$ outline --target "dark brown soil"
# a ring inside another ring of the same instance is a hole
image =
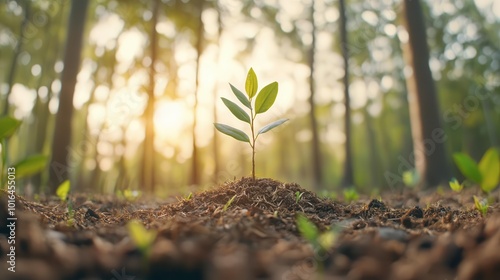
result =
[[[243,178],[204,192],[194,194],[191,198],[172,203],[143,199],[132,203],[112,197],[75,195],[70,198],[75,210],[74,221],[69,223],[68,206],[54,198],[39,203],[17,198],[16,213],[16,273],[8,271],[7,255],[9,251],[7,220],[7,196],[0,193],[0,279],[247,279],[481,279],[500,279],[500,225],[499,202],[493,203],[485,219],[473,208],[472,189],[459,194],[451,193],[416,193],[408,191],[383,195],[384,200],[364,199],[350,204],[323,199],[295,184],[287,184],[268,179]],[[297,213],[304,213],[322,232],[333,228],[340,229],[335,245],[326,252],[319,251],[300,236],[295,223]],[[126,225],[132,219],[140,220],[149,230],[158,231],[149,256],[142,255],[130,238]],[[295,192],[304,193],[297,204]],[[233,202],[224,209],[229,200],[234,197]]]

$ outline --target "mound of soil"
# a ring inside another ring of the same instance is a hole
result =
[[[410,192],[384,195],[384,201],[367,199],[348,204],[321,198],[295,184],[287,184],[269,179],[244,178],[172,203],[165,203],[146,199],[130,202],[113,197],[101,196],[75,195],[70,198],[74,213],[69,215],[68,204],[51,198],[37,203],[16,196],[15,272],[9,272],[10,233],[7,194],[0,194],[0,267],[4,279],[289,279],[316,279],[320,275],[325,279],[500,279],[500,218],[498,201],[490,207],[487,218],[483,218],[473,207],[470,191],[459,194],[418,193]],[[325,252],[317,249],[301,237],[295,222],[297,213],[302,213],[323,232],[334,228],[340,229],[334,245]],[[132,220],[138,220],[149,230],[157,233],[148,255],[138,249],[130,237],[126,224]]]

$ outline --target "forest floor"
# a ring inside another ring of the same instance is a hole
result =
[[[382,196],[383,200],[362,199],[350,204],[324,199],[296,184],[288,184],[268,179],[243,178],[171,203],[143,199],[133,202],[107,196],[74,194],[71,198],[75,212],[73,217],[69,216],[67,205],[55,198],[37,202],[16,198],[15,273],[8,271],[9,237],[7,202],[6,193],[0,194],[0,266],[2,279],[215,279],[399,279],[500,279],[500,203],[496,202],[491,205],[485,219],[474,208],[472,196],[476,191],[468,188],[459,194],[448,192],[416,193],[410,190],[401,190]],[[296,225],[296,213],[302,213],[323,232],[336,228],[334,244],[325,252],[320,252],[303,238]],[[133,219],[140,221],[149,231],[157,233],[148,254],[140,251],[129,236],[128,222]],[[304,193],[297,202],[296,192]]]

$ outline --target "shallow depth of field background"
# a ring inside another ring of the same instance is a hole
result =
[[[298,183],[307,188],[334,189],[340,185],[345,154],[343,62],[340,45],[338,1],[315,0],[314,27],[310,12],[311,0],[268,0],[248,1],[226,0],[164,0],[138,1],[92,0],[89,4],[84,28],[80,67],[74,92],[71,146],[59,148],[69,151],[68,171],[74,190],[112,192],[125,189],[140,189],[146,122],[154,124],[154,183],[158,194],[183,191],[190,186],[208,186],[251,174],[250,147],[215,131],[213,121],[224,123],[243,129],[248,128],[232,116],[218,97],[226,97],[236,102],[228,83],[243,90],[247,71],[252,66],[259,79],[259,88],[273,81],[279,82],[279,92],[275,105],[257,121],[259,127],[282,116],[291,119],[286,124],[259,138],[256,158],[257,176]],[[354,185],[367,191],[390,187],[384,175],[388,172],[402,175],[398,169],[403,163],[405,171],[412,170],[410,155],[413,149],[407,96],[406,77],[412,74],[403,57],[402,48],[409,38],[402,25],[401,0],[346,0],[346,13],[350,58],[350,96]],[[493,0],[422,1],[431,59],[429,63],[436,85],[441,117],[447,136],[445,144],[452,165],[451,154],[458,151],[467,152],[476,160],[490,147],[500,144],[500,2]],[[71,1],[26,0],[22,1],[5,0],[0,2],[0,109],[24,123],[8,144],[10,162],[15,162],[36,152],[51,156],[54,136],[55,117],[58,107]],[[315,31],[314,100],[322,178],[314,179],[312,135],[309,98],[311,93],[309,57]],[[47,190],[49,164],[44,173],[23,181],[21,192],[35,192]],[[157,39],[153,90],[150,83],[152,35]],[[154,93],[154,113],[151,119],[144,116],[150,90]],[[458,177],[460,173],[453,167],[454,174]]]

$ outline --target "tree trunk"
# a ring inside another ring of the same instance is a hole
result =
[[[198,26],[196,44],[197,57],[196,58],[196,69],[195,86],[194,101],[193,112],[194,116],[193,120],[192,141],[192,162],[191,177],[190,184],[195,185],[200,185],[200,174],[198,158],[198,153],[196,137],[197,116],[198,106],[198,96],[200,77],[200,73],[201,69],[200,65],[200,61],[203,49],[204,27],[202,19],[203,7],[204,0],[199,2]]]
[[[315,82],[314,78],[315,68],[316,34],[316,24],[314,15],[315,13],[315,0],[312,0],[311,3],[310,13],[310,18],[312,26],[312,40],[311,47],[309,51],[309,61],[310,75],[309,80],[310,92],[309,101],[310,109],[309,114],[312,136],[312,164],[313,180],[314,188],[318,190],[323,187],[322,160],[321,161],[320,145],[317,121],[315,112],[316,110],[314,99],[315,93]]]
[[[59,184],[69,178],[69,171],[68,153],[71,142],[72,125],[71,124],[73,112],[73,99],[77,75],[80,69],[83,35],[86,19],[87,10],[89,2],[88,0],[72,0],[71,11],[69,17],[69,23],[64,60],[64,68],[61,79],[61,89],[59,97],[59,103],[55,126],[52,149],[52,155],[49,174],[49,186],[54,193]]]
[[[344,117],[345,140],[345,156],[343,177],[341,185],[344,187],[348,187],[354,185],[353,168],[352,149],[351,112],[350,104],[349,85],[349,54],[347,32],[347,22],[345,6],[345,0],[339,0],[340,24],[341,46],[345,73],[343,78],[344,90],[345,118]]]
[[[9,97],[12,90],[12,87],[14,83],[15,74],[18,62],[17,61],[18,57],[21,52],[24,40],[26,40],[25,35],[25,29],[29,19],[30,15],[30,1],[23,1],[24,5],[23,9],[24,13],[24,16],[20,26],[20,30],[19,35],[14,51],[7,80],[8,89],[7,90],[5,101],[3,109],[3,114],[4,116],[8,115],[9,111]]]
[[[149,70],[149,79],[148,100],[144,114],[145,132],[145,138],[143,148],[143,160],[140,185],[143,190],[151,193],[155,191],[155,162],[154,137],[155,139],[154,124],[155,98],[154,94],[155,86],[155,77],[156,73],[155,66],[157,59],[158,35],[156,28],[160,3],[160,0],[155,0],[153,4],[153,11],[150,42],[151,62]]]
[[[213,156],[214,168],[213,181],[215,184],[218,183],[219,173],[221,172],[220,168],[219,151],[219,146],[218,148],[219,142],[218,133],[214,125],[213,132],[214,130],[213,141]],[[221,13],[222,13],[220,5],[219,0],[216,0],[216,4],[217,16],[218,27],[217,42],[218,47],[217,58],[217,64],[220,65],[221,49],[221,38],[223,30],[222,25],[222,17]],[[218,85],[217,82],[214,89],[213,104],[213,122],[216,123],[218,122],[217,109],[217,99]]]
[[[407,80],[409,96],[410,114],[413,141],[414,145],[415,166],[420,178],[419,187],[423,188],[435,186],[450,179],[450,173],[446,156],[444,143],[445,139],[444,129],[442,127],[439,114],[439,107],[434,83],[429,66],[429,53],[426,41],[426,32],[421,4],[419,0],[405,0],[403,5],[404,21],[405,26],[409,35],[409,41],[404,48],[407,65],[412,66],[413,74]]]

